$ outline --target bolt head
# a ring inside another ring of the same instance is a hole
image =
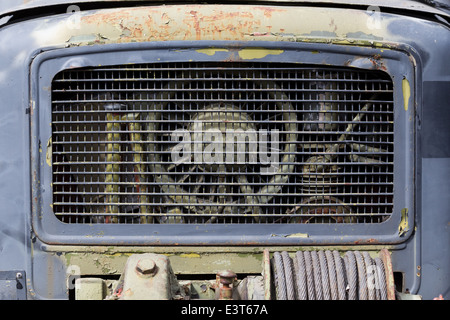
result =
[[[225,284],[231,284],[237,276],[233,271],[228,270],[224,270],[219,272],[218,275],[220,279],[220,283]]]
[[[155,262],[152,259],[146,258],[139,260],[136,265],[136,270],[139,274],[144,275],[152,275],[156,274],[157,270],[157,266]]]

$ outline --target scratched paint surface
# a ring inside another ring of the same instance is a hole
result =
[[[0,107],[2,118],[1,125],[5,133],[0,140],[4,157],[0,162],[0,174],[7,183],[2,186],[1,201],[3,210],[1,216],[3,236],[0,250],[4,259],[0,259],[0,265],[4,270],[27,268],[29,248],[33,246],[22,230],[30,230],[29,222],[29,162],[22,157],[29,152],[29,136],[24,128],[28,126],[29,119],[24,110],[22,88],[27,89],[29,58],[34,50],[47,46],[76,46],[147,41],[192,40],[236,40],[297,41],[320,42],[352,45],[387,46],[400,42],[415,45],[419,53],[432,57],[427,61],[447,61],[446,56],[441,58],[436,44],[447,39],[428,24],[422,24],[423,28],[417,28],[418,35],[412,40],[401,34],[389,34],[390,19],[383,19],[380,30],[367,28],[367,14],[362,11],[316,8],[302,8],[246,7],[244,12],[237,6],[191,6],[170,6],[146,8],[115,9],[83,12],[79,28],[70,27],[70,14],[45,18],[11,27],[9,33],[4,27],[1,34],[1,45],[0,78],[3,82],[0,88],[0,96],[6,97]],[[64,274],[65,268],[48,263],[48,271],[46,261],[61,260],[61,250],[75,251],[81,248],[58,248],[56,253],[43,253],[44,249],[36,245],[33,250],[36,278],[27,280],[39,294],[57,296],[63,286],[54,274]],[[117,257],[100,253],[99,257],[83,256],[77,261],[73,256],[72,263],[89,264],[96,273],[116,273],[122,262],[117,266],[107,264]],[[187,259],[198,260],[197,253],[173,256],[182,268]],[[441,68],[424,65],[427,77],[434,76]],[[214,55],[227,53],[226,51],[211,50],[198,53]],[[409,95],[404,95],[404,108],[408,107]],[[403,92],[408,94],[409,83],[403,83]],[[82,247],[82,251],[92,252],[92,247]],[[126,259],[127,253],[123,253],[119,259]],[[129,247],[122,247],[123,252],[130,251]],[[428,38],[424,34],[436,35]],[[34,104],[29,111],[34,112]],[[259,261],[255,261],[252,265],[256,266]],[[253,254],[247,247],[246,252]],[[94,260],[103,258],[108,261]],[[217,251],[227,251],[223,248]]]
[[[381,28],[375,29],[370,27],[367,22],[368,17],[366,11],[358,10],[300,7],[243,6],[231,5],[183,5],[177,6],[170,5],[166,6],[144,7],[81,12],[76,20],[70,14],[49,19],[38,29],[33,32],[33,37],[40,46],[64,44],[72,46],[111,43],[181,40],[253,40],[276,41],[295,41],[299,38],[314,41],[322,39],[344,44],[349,44],[359,40],[363,40],[373,44],[389,37],[387,22],[382,22]]]

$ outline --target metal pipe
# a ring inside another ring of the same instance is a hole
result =
[[[120,142],[120,126],[121,114],[118,112],[126,107],[125,105],[116,103],[109,103],[104,105],[105,110],[110,111],[106,115],[107,119],[106,128],[109,133],[107,133],[107,149],[106,160],[107,162],[105,171],[107,172],[105,179],[106,187],[105,185],[106,201],[109,203],[119,203],[119,185],[115,183],[120,182],[120,175],[115,173],[120,172],[120,167],[121,157],[120,153],[121,145],[115,142]],[[106,214],[111,213],[115,214],[119,213],[119,206],[108,204],[105,209]],[[118,216],[109,216],[105,215],[105,223],[118,223]]]

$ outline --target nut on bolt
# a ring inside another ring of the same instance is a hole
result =
[[[139,274],[147,276],[152,276],[156,274],[158,268],[156,264],[153,259],[147,258],[143,258],[138,261],[136,265],[136,270]]]
[[[233,291],[233,283],[237,276],[234,272],[229,270],[225,270],[218,273],[217,275],[219,279],[219,299],[224,300],[230,300],[232,299]]]
[[[237,276],[233,271],[228,270],[224,270],[219,272],[218,275],[220,279],[220,283],[224,284],[228,284],[228,285],[232,284],[234,280]]]

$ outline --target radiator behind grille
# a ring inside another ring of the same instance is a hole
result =
[[[143,64],[64,70],[54,78],[52,86],[52,133],[53,211],[61,221],[68,223],[379,223],[389,218],[393,209],[393,91],[391,79],[382,72],[342,68],[266,63],[188,63]]]

